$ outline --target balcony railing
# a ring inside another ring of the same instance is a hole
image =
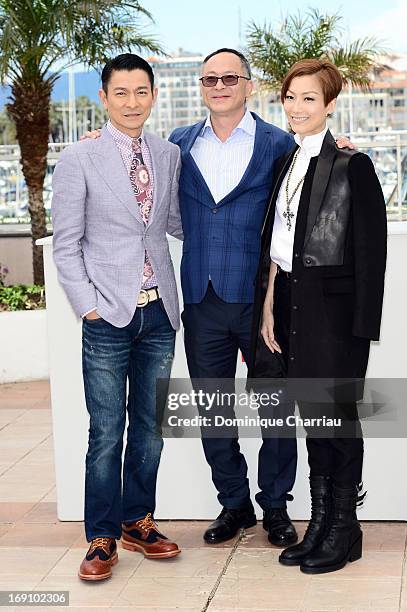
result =
[[[365,152],[371,157],[383,190],[389,221],[407,221],[407,130],[401,131],[359,132],[348,135],[354,143],[358,150]]]
[[[348,135],[359,150],[367,153],[373,161],[384,193],[389,221],[407,221],[407,130],[402,131],[374,132],[359,132]],[[28,194],[20,163],[20,151],[18,145],[2,145],[0,149],[0,223],[29,223],[28,206]],[[69,143],[49,143],[48,162],[44,185],[44,203],[48,216],[50,210],[52,195],[52,173],[61,152]]]

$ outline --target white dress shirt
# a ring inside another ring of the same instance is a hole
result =
[[[281,185],[277,199],[270,251],[271,260],[277,264],[284,271],[291,272],[292,268],[292,261],[295,227],[303,183],[297,191],[290,204],[290,212],[295,215],[291,219],[291,229],[289,230],[287,224],[287,220],[283,215],[287,208],[286,193],[286,188],[288,177],[289,169]],[[305,176],[308,169],[311,158],[319,155],[325,135],[328,128],[327,126],[323,131],[317,134],[306,137],[302,140],[296,133],[294,137],[296,142],[300,147],[291,176],[289,186],[289,196],[290,198],[299,181]]]
[[[222,142],[216,135],[212,127],[210,116],[206,121],[191,150],[191,154],[201,173],[216,203],[221,200],[239,184],[243,176],[253,154],[256,126],[256,121],[247,109],[245,115],[226,141]]]

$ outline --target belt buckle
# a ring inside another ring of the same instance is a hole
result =
[[[150,297],[147,290],[141,289],[139,295],[137,303],[137,306],[143,308],[149,303]],[[141,303],[140,301],[141,298]]]

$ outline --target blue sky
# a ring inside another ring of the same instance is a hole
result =
[[[154,34],[168,53],[175,51],[181,47],[189,51],[206,54],[222,46],[235,47],[244,46],[246,29],[249,22],[254,21],[260,25],[266,21],[276,26],[287,12],[306,11],[311,7],[332,14],[336,11],[342,16],[343,38],[348,42],[356,38],[374,35],[382,40],[388,50],[407,54],[407,0],[345,0],[340,3],[326,0],[293,0],[289,3],[283,0],[185,0],[140,0],[141,4],[152,13],[155,23],[148,26],[149,33]],[[66,85],[61,81],[56,88],[55,99],[66,98]],[[81,90],[77,80],[77,92],[89,95],[98,86],[88,81],[86,90]],[[6,93],[0,89],[0,109],[4,102]],[[79,72],[85,70],[80,64],[74,69]]]
[[[346,0],[340,3],[322,0],[307,1],[295,0],[288,2],[281,0],[197,0],[141,0],[141,4],[151,12],[156,22],[150,29],[157,37],[168,52],[176,50],[180,47],[205,54],[222,46],[239,46],[239,14],[240,12],[241,36],[243,45],[247,23],[251,21],[261,24],[267,21],[276,24],[286,12],[306,11],[310,6],[331,14],[337,11],[343,16],[342,24],[344,37],[350,39],[372,35],[376,35],[385,41],[386,47],[397,52],[407,53],[407,39],[406,35],[407,17],[407,2],[403,0]]]

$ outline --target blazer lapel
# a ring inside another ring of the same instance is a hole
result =
[[[93,140],[93,149],[89,156],[102,180],[109,188],[112,192],[114,196],[122,202],[129,212],[139,223],[143,223],[128,175],[119,151],[114,141],[104,125],[100,139]]]
[[[330,176],[332,167],[336,156],[336,144],[330,131],[328,130],[325,136],[317,164],[312,185],[307,220],[307,224],[304,242],[304,247],[307,243],[311,234],[324,197]]]
[[[213,196],[207,184],[194,159],[191,153],[191,150],[197,138],[201,133],[206,121],[205,120],[191,127],[189,136],[185,146],[183,164],[188,164],[195,181],[206,191],[206,198],[204,202],[205,204],[210,202],[210,207],[214,207],[215,203]]]
[[[206,120],[204,120],[192,126],[189,133],[188,138],[188,140],[186,141],[184,150],[186,154],[190,153],[191,150],[194,143],[198,136],[201,132],[206,122]]]
[[[162,202],[163,198],[168,182],[172,180],[169,171],[169,149],[165,145],[165,141],[149,133],[145,133],[144,137],[149,150],[153,171],[153,205],[150,214],[148,224],[149,226],[151,224]]]
[[[243,189],[249,184],[253,177],[257,172],[261,163],[263,162],[264,153],[267,147],[272,147],[273,145],[272,132],[271,127],[255,115],[256,125],[256,129],[253,153],[244,173],[238,185],[217,204],[219,206],[238,196]]]

